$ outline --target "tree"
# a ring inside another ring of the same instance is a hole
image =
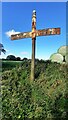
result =
[[[66,62],[66,59],[64,59],[68,57],[66,57],[68,54],[68,46],[63,46],[59,48],[57,52],[63,56],[63,62]]]
[[[0,43],[0,55],[2,51],[5,55],[6,51],[6,49],[5,51],[3,44]]]
[[[68,53],[65,57],[66,63],[68,63]]]
[[[23,58],[23,61],[27,61],[28,59],[27,58]]]
[[[62,63],[63,61],[63,56],[62,55],[58,53],[55,53],[50,56],[50,60],[53,62]]]
[[[19,57],[17,57],[16,60],[19,61],[22,59]]]
[[[13,55],[9,55],[5,58],[8,60],[16,60],[16,57]]]

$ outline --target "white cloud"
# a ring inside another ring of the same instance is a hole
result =
[[[24,51],[20,53],[23,55],[27,55],[28,53],[29,52]]]
[[[13,30],[7,31],[5,34],[8,36],[6,37],[11,37],[11,35],[18,34],[21,32],[15,32],[15,30],[11,29]]]
[[[14,56],[16,55],[10,52],[7,50],[6,53],[5,55],[3,52],[1,52],[0,59],[3,58],[5,58],[5,60],[7,56],[10,55],[14,55]],[[7,52],[8,51],[8,54]]]
[[[1,52],[0,59],[2,58],[6,58],[6,54],[2,53]]]
[[[10,52],[8,51],[10,50],[6,49],[5,48],[6,52]]]

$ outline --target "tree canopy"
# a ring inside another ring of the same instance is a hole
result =
[[[68,46],[61,46],[58,50],[57,52],[64,56],[66,56],[67,53],[68,55]]]
[[[9,60],[16,60],[16,57],[13,55],[8,55],[6,59]]]
[[[0,55],[2,51],[5,55],[6,51],[6,49],[5,51],[3,44],[0,43]]]
[[[61,46],[57,51],[57,53],[55,53],[50,56],[50,60],[53,62],[60,62],[58,63],[66,62],[67,64],[68,60],[68,46]]]
[[[50,56],[50,60],[53,62],[54,61],[55,62],[62,63],[63,61],[63,56],[62,55],[58,53],[55,53]]]

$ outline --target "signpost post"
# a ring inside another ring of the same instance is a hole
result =
[[[36,37],[41,36],[55,35],[59,35],[60,33],[60,28],[49,28],[40,30],[36,30],[36,12],[37,11],[33,10],[32,21],[32,31],[30,32],[26,32],[13,35],[11,35],[11,40],[14,40],[26,38],[32,38],[32,55],[31,68],[31,82],[35,80],[35,47],[36,43],[35,45]]]

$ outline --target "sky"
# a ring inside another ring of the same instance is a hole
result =
[[[66,43],[68,46],[68,21],[67,23],[68,19],[68,13],[67,15],[68,11],[68,3],[67,1],[66,8]]]
[[[21,57],[22,60],[25,56],[26,57],[30,59],[31,59],[32,51],[32,39],[30,38],[21,39],[17,40],[11,41],[10,36],[12,33],[24,32],[28,32],[32,30],[32,11],[35,10],[36,10],[36,27],[37,31],[39,29],[53,28],[60,27],[61,29],[61,33],[60,35],[46,36],[36,37],[36,53],[35,57],[39,59],[43,59],[45,60],[49,59],[52,54],[57,52],[57,51],[61,46],[66,45],[66,2],[10,2],[3,2],[2,5],[2,42],[6,50],[6,54],[4,55],[5,54],[0,55],[0,58],[5,58],[9,55],[15,55],[17,57]]]

